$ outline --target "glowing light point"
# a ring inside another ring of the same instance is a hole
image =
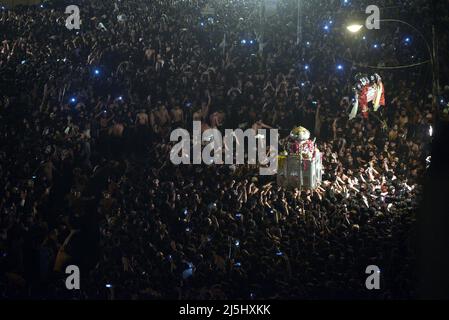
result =
[[[363,28],[363,25],[358,24],[355,24],[347,26],[347,30],[353,33],[355,33],[359,31]]]

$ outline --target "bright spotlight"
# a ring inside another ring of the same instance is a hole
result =
[[[337,64],[337,70],[343,70],[343,65],[339,64],[338,66]]]
[[[358,24],[355,24],[347,26],[347,30],[351,32],[351,33],[355,33],[359,31],[363,28],[363,25]]]
[[[430,137],[434,136],[433,135],[433,127],[431,126],[430,125],[429,130],[428,132]]]

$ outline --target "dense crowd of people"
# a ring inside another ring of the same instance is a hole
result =
[[[296,1],[282,1],[273,15],[259,13],[259,0],[209,1],[80,0],[81,29],[66,29],[65,1],[30,7],[6,8],[0,12],[0,268],[0,298],[122,299],[235,299],[352,298],[356,297],[407,298],[416,295],[415,215],[428,159],[433,114],[429,66],[420,62],[427,59],[425,46],[413,30],[393,24],[355,36],[346,33],[344,18],[365,9],[348,1],[311,1],[303,4],[300,43],[296,43]],[[201,121],[203,129],[274,127],[284,136],[298,123],[312,131],[324,160],[323,183],[317,190],[288,190],[276,185],[274,177],[259,177],[257,168],[245,165],[173,165],[170,161],[170,131],[179,127],[190,129],[193,120]],[[385,83],[387,104],[380,112],[348,121],[355,72],[372,72],[376,66]],[[426,1],[382,1],[377,2],[387,13],[411,19],[427,19],[431,10]],[[70,263],[81,269],[81,290],[66,290],[64,269]],[[365,289],[366,266],[377,265],[381,270],[381,290],[375,292]],[[387,69],[391,66],[419,64],[411,69]],[[206,14],[202,11],[207,3],[215,12]],[[449,98],[449,87],[445,88],[441,99]]]

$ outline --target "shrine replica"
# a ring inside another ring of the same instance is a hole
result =
[[[311,189],[316,189],[321,182],[322,174],[322,154],[315,145],[315,140],[310,140],[310,132],[303,127],[299,126],[292,130],[284,146],[285,149],[282,155],[280,155],[278,160],[277,183],[282,186],[288,188]]]

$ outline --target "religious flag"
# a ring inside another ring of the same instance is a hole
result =
[[[380,106],[385,106],[385,91],[383,83],[379,75],[375,74],[368,79],[365,77],[361,78],[358,82],[355,87],[355,97],[352,109],[349,115],[350,120],[356,117],[360,105],[362,115],[364,118],[368,118],[368,111],[369,113],[368,103],[372,101],[373,107],[373,111],[377,111]]]

